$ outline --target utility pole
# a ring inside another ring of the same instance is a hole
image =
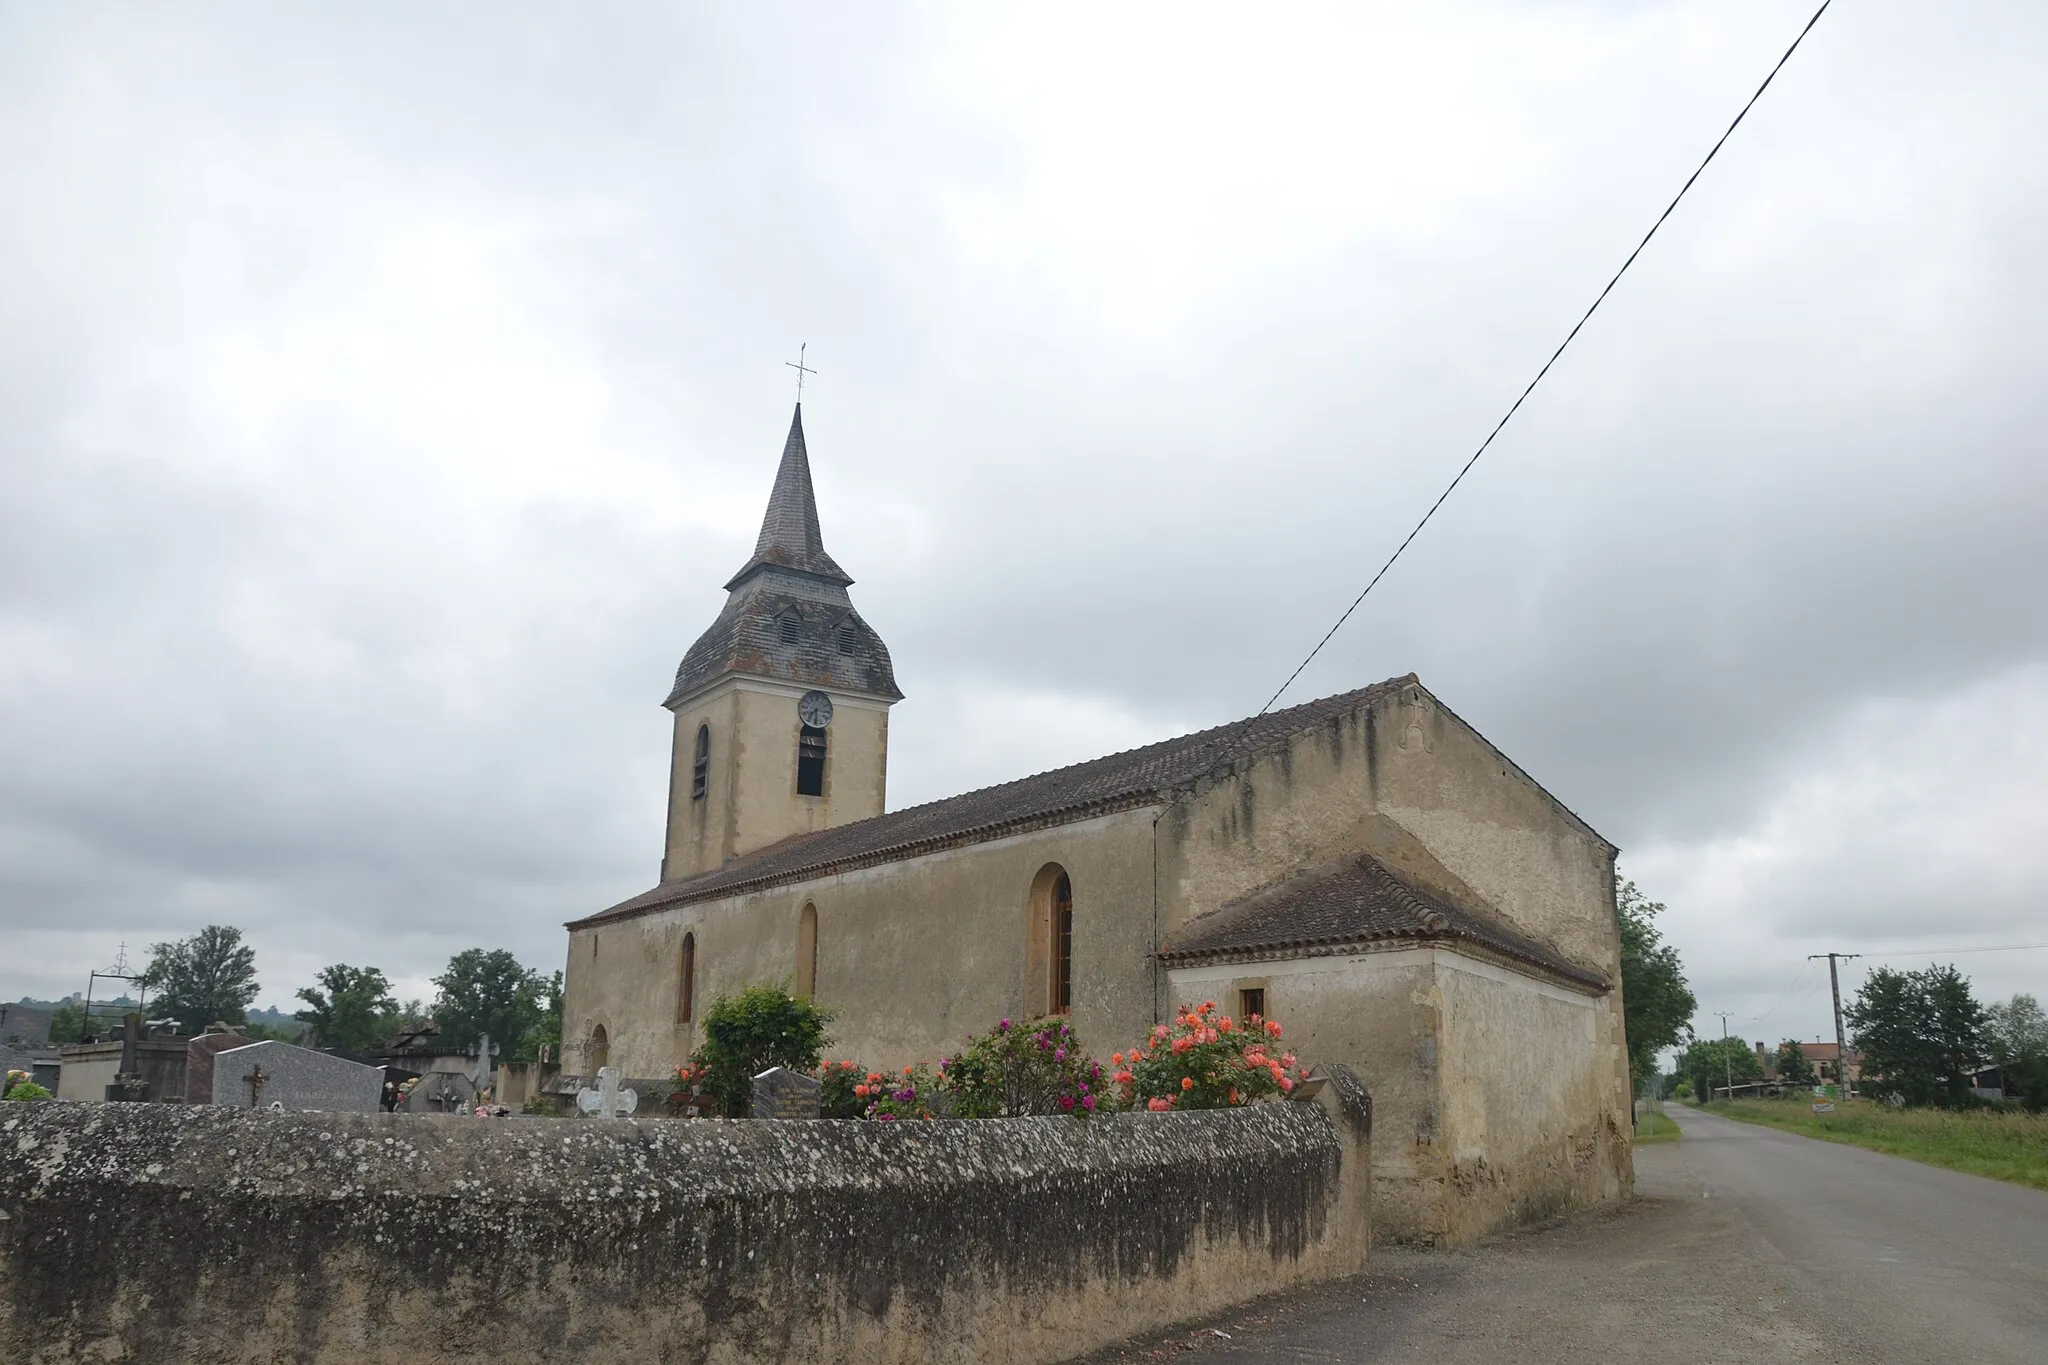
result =
[[[1724,1048],[1724,1065],[1726,1069],[1727,1089],[1728,1097],[1732,1105],[1733,1095],[1732,1068],[1732,1055]],[[1723,1023],[1723,1038],[1724,1044],[1728,1039],[1728,1020],[1732,1012],[1722,1011],[1716,1011]]]
[[[1855,959],[1861,955],[1829,952],[1809,955],[1808,961],[1824,957],[1829,961],[1831,986],[1837,1047],[1837,1078],[1839,1098],[1845,1104],[1849,1101],[1851,1093],[1847,1071],[1848,1060],[1839,989],[1838,961]]]

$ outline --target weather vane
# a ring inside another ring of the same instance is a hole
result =
[[[784,362],[787,367],[796,368],[799,372],[797,383],[797,399],[800,404],[805,375],[818,373],[815,369],[808,367],[804,363],[805,352],[807,351],[807,343],[802,343],[800,347],[800,357],[798,362]]]

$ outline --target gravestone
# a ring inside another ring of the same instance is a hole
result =
[[[223,1023],[216,1023],[200,1036],[191,1040],[187,1045],[185,1098],[189,1104],[209,1104],[213,1102],[214,1061],[221,1052],[249,1045],[255,1041],[232,1031]]]
[[[495,1059],[501,1049],[490,1041],[489,1034],[481,1035],[475,1049],[476,1063],[470,1077],[474,1092],[479,1095],[494,1089]]]
[[[577,1097],[578,1106],[581,1111],[594,1117],[607,1118],[623,1117],[632,1114],[637,1108],[638,1096],[636,1090],[619,1087],[620,1074],[617,1068],[606,1066],[598,1070],[598,1088],[579,1091]]]
[[[773,1067],[753,1077],[752,1117],[756,1119],[818,1119],[821,1115],[822,1084],[819,1080],[782,1067]]]
[[[466,1074],[447,1072],[431,1072],[419,1079],[401,1105],[401,1111],[411,1113],[469,1113],[475,1108],[477,1093],[473,1080]]]
[[[212,1104],[251,1109],[280,1105],[286,1111],[378,1112],[383,1070],[279,1041],[262,1041],[220,1051],[214,1056]]]

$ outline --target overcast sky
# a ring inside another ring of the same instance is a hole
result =
[[[1252,713],[1483,437],[1808,17],[1805,3],[1377,7],[599,6],[6,7],[0,31],[0,998],[68,994],[116,955],[220,921],[248,931],[269,1005],[336,960],[384,967],[412,997],[458,948],[503,945],[543,970],[563,961],[563,924],[652,885],[661,847],[671,673],[751,547],[788,418],[798,344],[816,368],[805,410],[826,542],[896,659],[890,804],[911,804]],[[2048,11],[2036,4],[1838,4],[1541,390],[1287,701],[1410,671],[1623,849],[1623,870],[1663,902],[1711,1032],[1828,1037],[1824,949],[1923,966],[1923,951],[2048,942],[2048,344]],[[1986,999],[2048,988],[2048,951],[1954,955]]]

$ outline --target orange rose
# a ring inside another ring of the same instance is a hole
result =
[[[1181,1083],[1181,1090],[1186,1091],[1191,1090],[1194,1086],[1194,1081],[1192,1077],[1183,1077]]]

